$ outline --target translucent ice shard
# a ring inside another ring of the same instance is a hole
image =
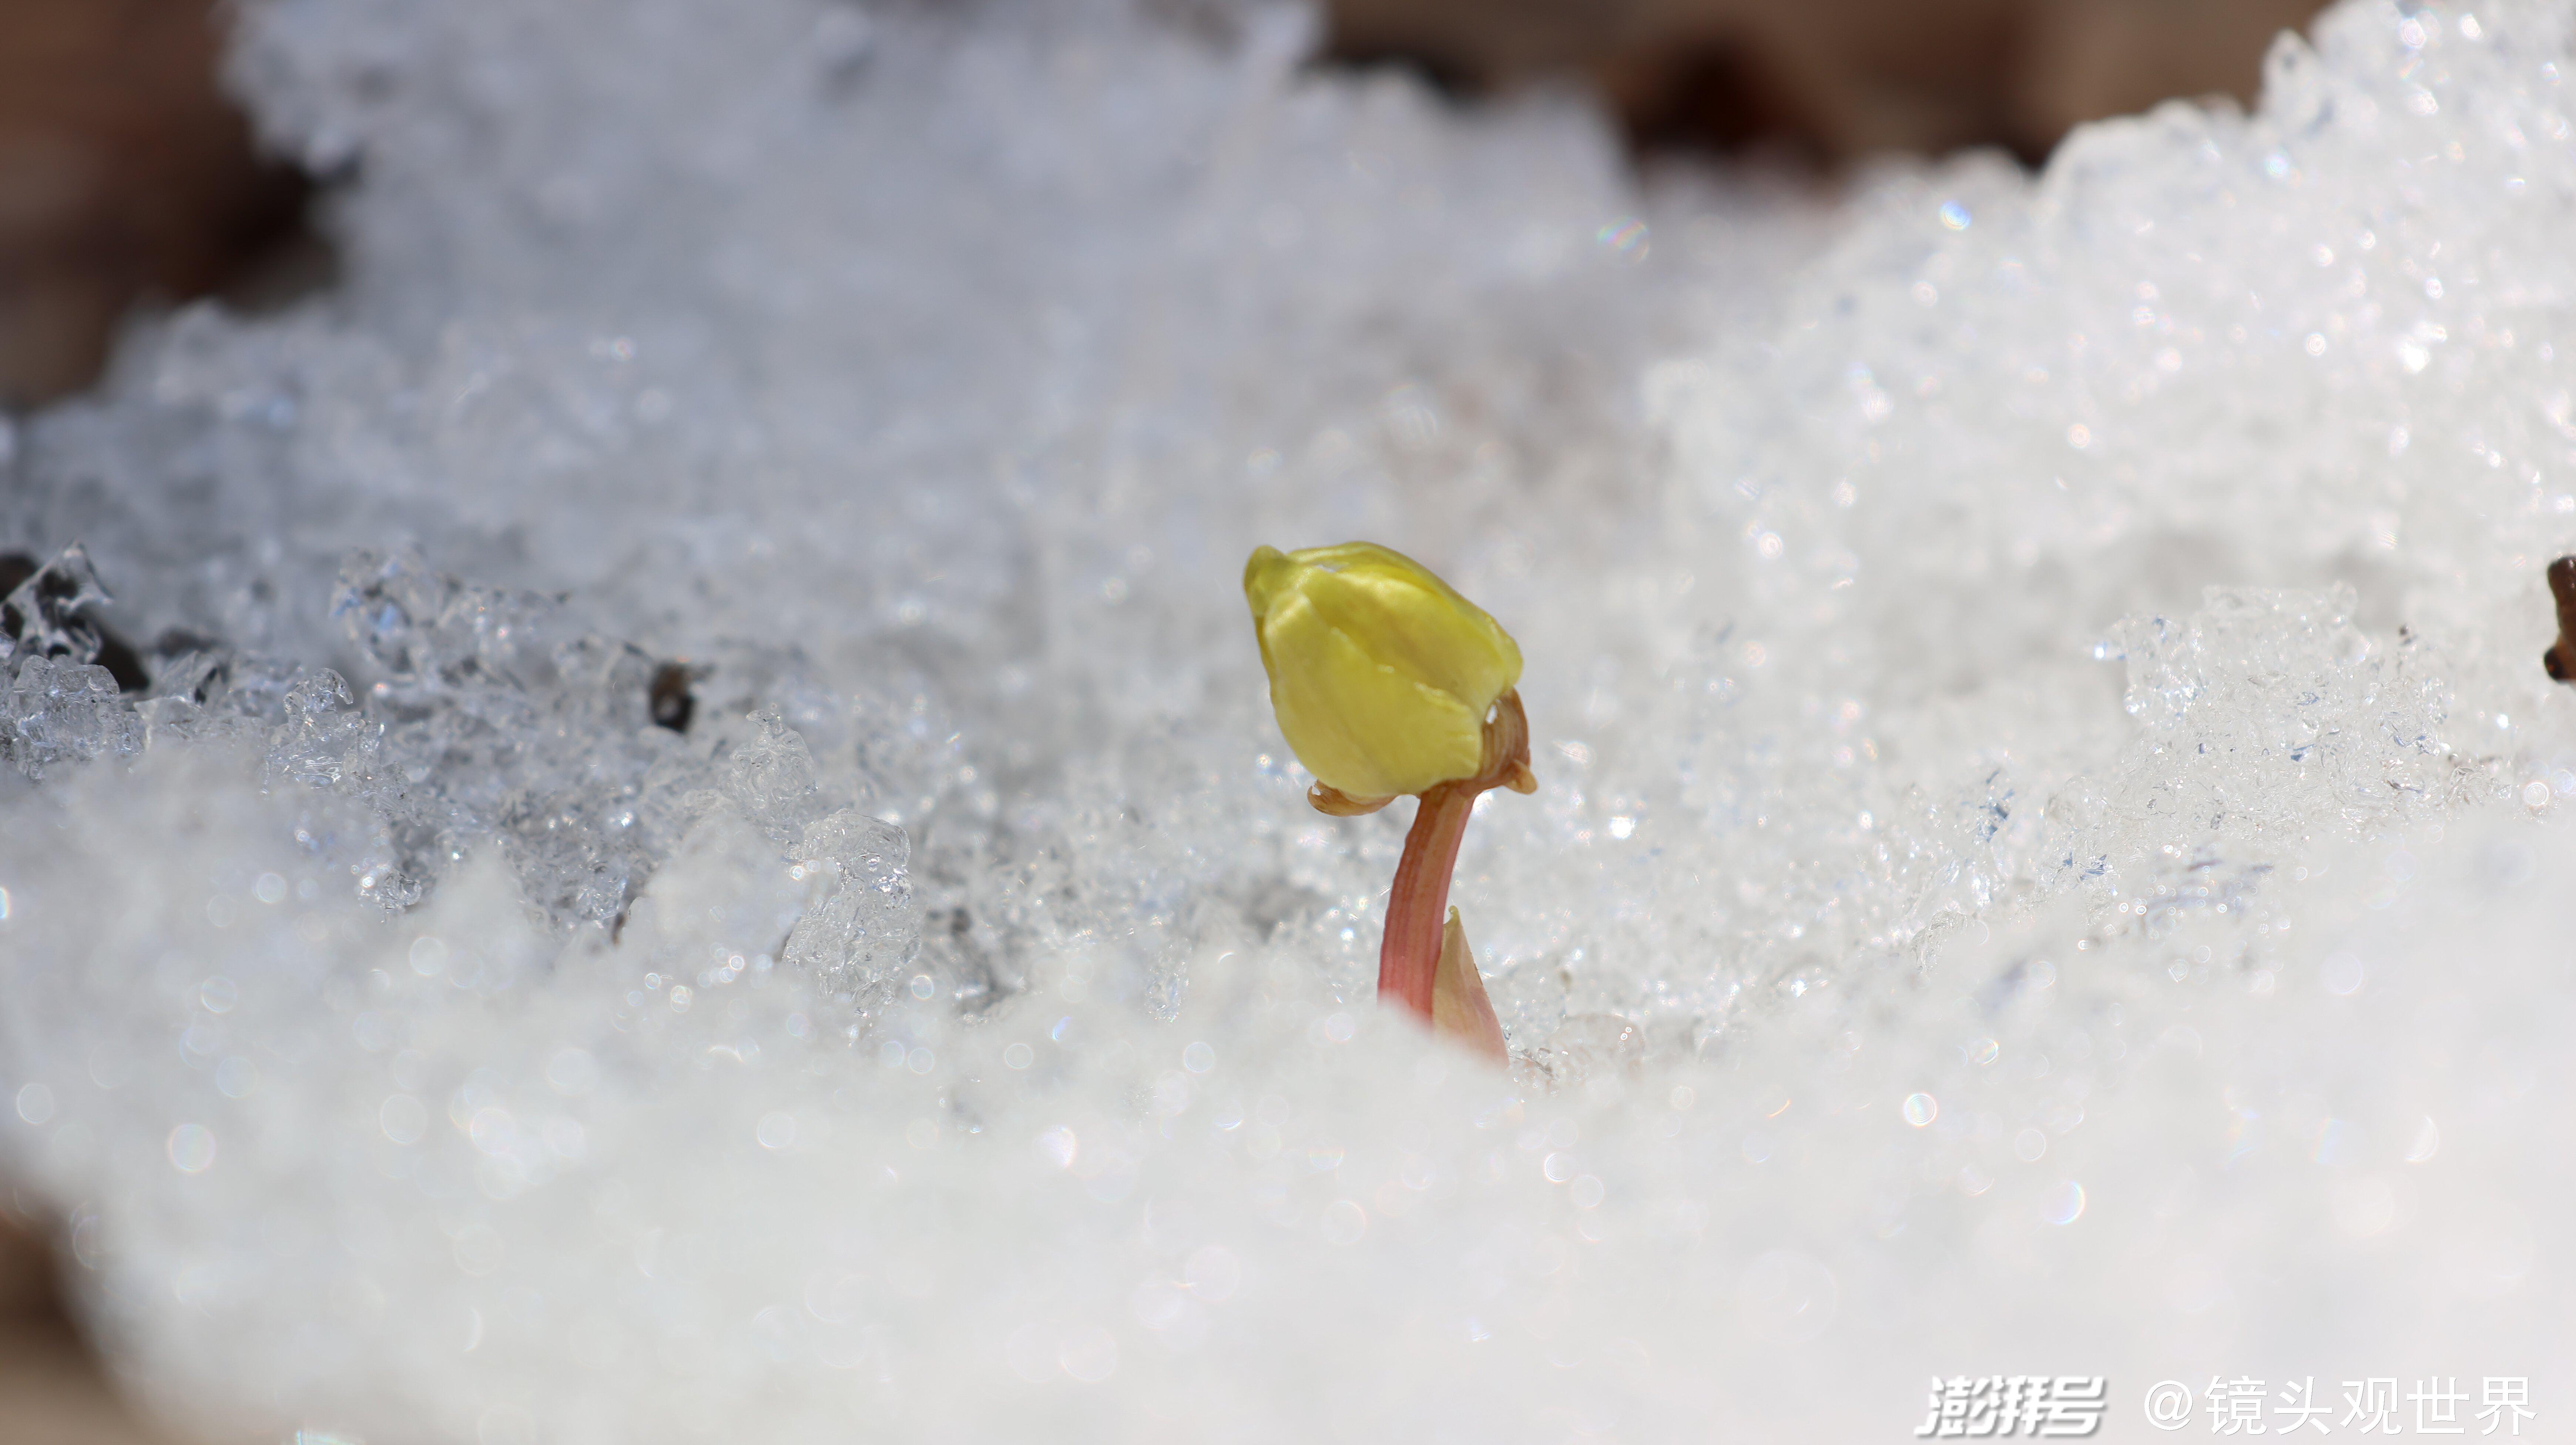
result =
[[[794,852],[800,866],[828,880],[786,941],[784,962],[812,973],[827,993],[856,1000],[863,1008],[883,1001],[904,978],[920,945],[921,922],[906,872],[910,846],[902,829],[849,807],[809,824]]]
[[[81,664],[97,659],[102,641],[93,621],[82,615],[86,609],[112,600],[98,578],[85,548],[75,541],[14,586],[0,602],[0,664],[26,652],[51,656],[66,656]]]
[[[724,794],[771,839],[785,846],[803,837],[825,808],[816,781],[814,760],[802,735],[787,725],[775,707],[753,711],[743,735],[721,746],[714,765],[715,780]]]
[[[327,668],[293,682],[283,693],[283,718],[271,736],[268,764],[272,776],[314,787],[330,788],[365,770],[382,739],[383,727],[364,714],[341,675]]]
[[[431,568],[416,550],[376,553],[361,549],[344,558],[332,611],[377,667],[387,697],[417,703],[446,692],[480,690],[527,691],[557,683],[557,652],[582,642],[565,621],[559,599],[501,588],[474,586]]]
[[[106,668],[77,661],[55,659],[29,648],[10,663],[0,663],[0,675],[7,687],[0,695],[0,753],[25,776],[38,779],[63,763],[134,753],[143,744],[143,727]]]

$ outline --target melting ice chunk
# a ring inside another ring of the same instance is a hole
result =
[[[826,991],[870,1005],[891,994],[908,969],[920,945],[920,918],[906,874],[909,846],[902,828],[846,807],[808,826],[798,847],[799,866],[819,873],[833,889],[818,905],[809,906],[787,941],[785,960],[812,973]]]

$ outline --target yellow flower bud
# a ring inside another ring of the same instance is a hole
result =
[[[1260,546],[1248,561],[1244,579],[1279,726],[1299,759],[1320,782],[1353,799],[1383,799],[1478,775],[1482,762],[1484,718],[1498,697],[1517,683],[1523,661],[1515,642],[1492,618],[1419,564],[1381,545],[1357,542],[1286,553]]]

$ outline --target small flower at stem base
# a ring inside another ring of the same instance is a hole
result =
[[[1504,1037],[1467,939],[1457,907],[1448,908],[1433,985],[1432,1026],[1435,1036],[1453,1041],[1499,1067],[1508,1067],[1509,1059]]]

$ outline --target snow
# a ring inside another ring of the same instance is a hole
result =
[[[1883,171],[1831,208],[1756,173],[1628,175],[1596,115],[1561,97],[1459,114],[1399,78],[1310,72],[1305,11],[1240,4],[739,5],[258,0],[234,61],[270,139],[333,175],[342,279],[265,319],[194,308],[136,331],[106,389],[11,430],[0,546],[60,565],[16,594],[0,772],[0,1153],[20,1210],[66,1216],[82,1306],[135,1391],[210,1438],[310,1430],[375,1441],[1897,1438],[1922,1421],[1933,1375],[2107,1375],[2106,1439],[2165,1438],[2139,1412],[2155,1381],[2463,1378],[2528,1378],[2543,1434],[2567,1407],[2570,955],[2576,700],[2537,665],[2556,629],[2542,568],[2576,544],[2569,4],[2343,5],[2274,50],[2257,114],[2178,105],[2078,132],[2036,178],[1989,157]],[[1541,792],[1480,806],[1456,888],[1517,1062],[1496,1075],[1371,1006],[1379,906],[1408,814],[1322,818],[1270,720],[1236,578],[1252,546],[1379,540],[1430,563],[1520,640]],[[150,695],[119,695],[100,625],[144,660]]]

